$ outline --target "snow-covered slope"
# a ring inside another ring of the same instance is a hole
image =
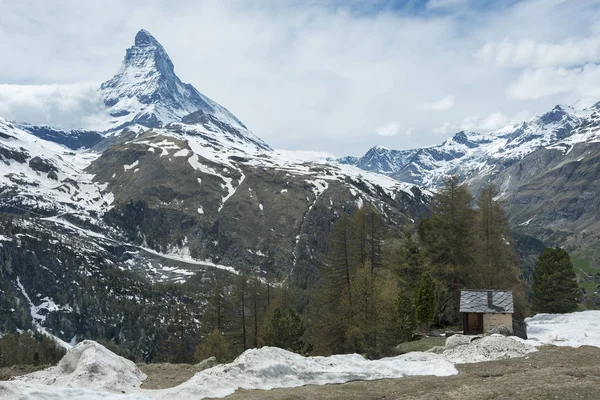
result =
[[[565,346],[572,347],[589,346],[600,347],[600,310],[589,310],[587,311],[570,313],[568,314],[539,314],[526,319],[528,329],[529,343],[537,345],[549,344],[557,346]]]
[[[4,205],[8,204],[40,213],[49,212],[53,214],[69,212],[76,213],[85,211],[101,212],[107,210],[112,202],[112,195],[103,192],[103,187],[92,181],[93,177],[83,172],[84,168],[100,154],[92,152],[74,151],[55,143],[40,139],[0,118],[0,199]]]
[[[439,145],[424,148],[405,150],[390,150],[377,146],[371,149],[361,158],[346,157],[338,160],[342,163],[349,163],[363,169],[389,175],[401,180],[433,188],[443,183],[444,178],[456,173],[464,179],[485,180],[539,148],[556,146],[565,143],[573,144],[584,139],[573,135],[577,128],[585,125],[595,118],[597,106],[587,109],[579,110],[566,106],[557,106],[549,112],[522,123],[508,126],[493,132],[483,133],[468,131],[461,131]]]

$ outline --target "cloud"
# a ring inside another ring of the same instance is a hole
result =
[[[476,52],[475,56],[481,61],[494,63],[500,66],[517,67],[551,67],[579,65],[600,60],[600,36],[578,38],[569,38],[556,43],[546,42],[538,42],[528,39],[516,41],[505,40],[501,42],[489,42]]]
[[[400,130],[401,126],[397,121],[393,121],[382,126],[377,129],[376,132],[379,136],[389,137],[396,136]]]
[[[497,113],[512,117],[525,108],[538,115],[561,103],[594,98],[598,87],[592,67],[598,52],[594,38],[600,37],[598,1],[527,0],[503,2],[504,6],[483,7],[472,1],[433,0],[424,7],[364,7],[361,2],[212,0],[167,2],[160,0],[107,1],[100,3],[57,0],[50,2],[5,2],[0,13],[0,44],[6,57],[0,65],[0,83],[33,85],[72,84],[85,81],[103,82],[115,74],[138,29],[147,29],[165,46],[181,79],[229,109],[272,147],[296,150],[328,151],[339,155],[363,153],[373,145],[373,130],[388,121],[397,121],[419,133],[408,136],[407,128],[401,128],[392,136],[378,136],[384,146],[395,148],[428,146],[439,143],[440,135],[453,134],[465,118]],[[27,95],[0,91],[0,115],[12,119],[77,126],[90,120],[84,116],[88,111],[95,116],[94,92],[60,90],[55,99],[46,89]],[[567,70],[565,83],[561,83],[560,67]],[[588,62],[577,71],[572,62]],[[69,92],[75,100],[71,103],[64,98]]]
[[[467,130],[483,132],[487,132],[495,130],[503,127],[509,124],[510,121],[509,118],[500,112],[494,112],[483,118],[475,117],[466,117],[459,126],[463,130]]]
[[[497,130],[507,126],[525,121],[531,118],[529,111],[525,110],[517,113],[511,117],[509,117],[498,111],[490,113],[484,117],[476,116],[471,116],[465,117],[462,121],[457,123],[447,122],[433,130],[436,135],[447,135],[464,130],[485,133]]]
[[[466,6],[468,2],[468,0],[429,0],[426,7],[429,9],[445,9]]]
[[[456,125],[449,122],[446,122],[441,126],[433,129],[434,134],[439,135],[447,135],[451,133],[456,132]]]
[[[452,95],[448,95],[443,98],[437,101],[432,102],[428,103],[423,103],[418,105],[417,108],[420,111],[445,111],[450,109],[454,107],[455,103],[455,97]]]
[[[99,84],[91,82],[68,84],[34,85],[20,85],[0,84],[0,115],[10,120],[14,120],[18,122],[26,122],[36,124],[50,124],[59,128],[88,127],[103,110],[102,102],[97,92]]]
[[[560,94],[568,94],[573,100],[577,99],[585,102],[588,98],[591,102],[600,100],[600,65],[592,64],[588,64],[582,67],[572,68],[550,68],[528,69],[523,72],[517,81],[510,85],[507,93],[512,98],[522,100],[538,99],[549,96]]]

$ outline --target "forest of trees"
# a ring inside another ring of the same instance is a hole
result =
[[[248,348],[271,345],[298,352],[324,355],[356,352],[374,357],[390,354],[395,346],[434,325],[440,327],[459,326],[459,297],[461,288],[482,289],[492,288],[513,290],[517,316],[524,316],[528,311],[524,284],[519,278],[519,270],[507,218],[501,206],[495,199],[496,193],[493,187],[484,188],[477,199],[473,199],[468,189],[460,185],[456,177],[451,177],[432,200],[430,217],[420,222],[418,231],[389,229],[380,211],[370,204],[339,218],[333,225],[319,271],[318,283],[302,294],[289,278],[280,283],[270,282],[258,273],[241,274],[229,282],[216,280],[210,283],[211,291],[205,295],[206,306],[197,336],[196,361],[212,355],[221,360],[233,358]],[[174,349],[166,352],[171,355],[170,361],[189,361],[193,353],[178,352]],[[173,328],[173,338],[185,330],[183,321],[180,328]]]

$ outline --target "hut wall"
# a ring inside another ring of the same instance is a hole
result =
[[[513,331],[512,322],[512,314],[492,313],[486,313],[483,318],[484,328],[484,332],[488,332],[492,327],[503,325],[508,328],[511,332]]]

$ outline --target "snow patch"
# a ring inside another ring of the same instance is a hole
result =
[[[528,343],[538,345],[549,344],[559,346],[578,347],[587,345],[590,346],[600,347],[600,310],[589,310],[587,311],[577,312],[566,314],[539,314],[533,317],[526,319],[528,336],[529,338]]]
[[[131,164],[127,165],[124,165],[124,171],[127,171],[139,165],[139,160],[137,160]]]
[[[133,362],[115,354],[96,342],[89,340],[84,340],[69,351],[56,366],[16,378],[22,382],[52,386],[85,388],[120,393],[125,393],[137,391],[142,382],[147,376],[138,369]]]
[[[461,344],[460,337],[466,338],[464,342],[470,337],[461,335],[455,335],[447,339],[447,346],[442,355],[454,363],[474,363],[502,359],[521,357],[538,350],[535,347],[517,340],[511,337],[506,337],[498,334],[494,334],[482,338],[474,337],[466,344]]]

